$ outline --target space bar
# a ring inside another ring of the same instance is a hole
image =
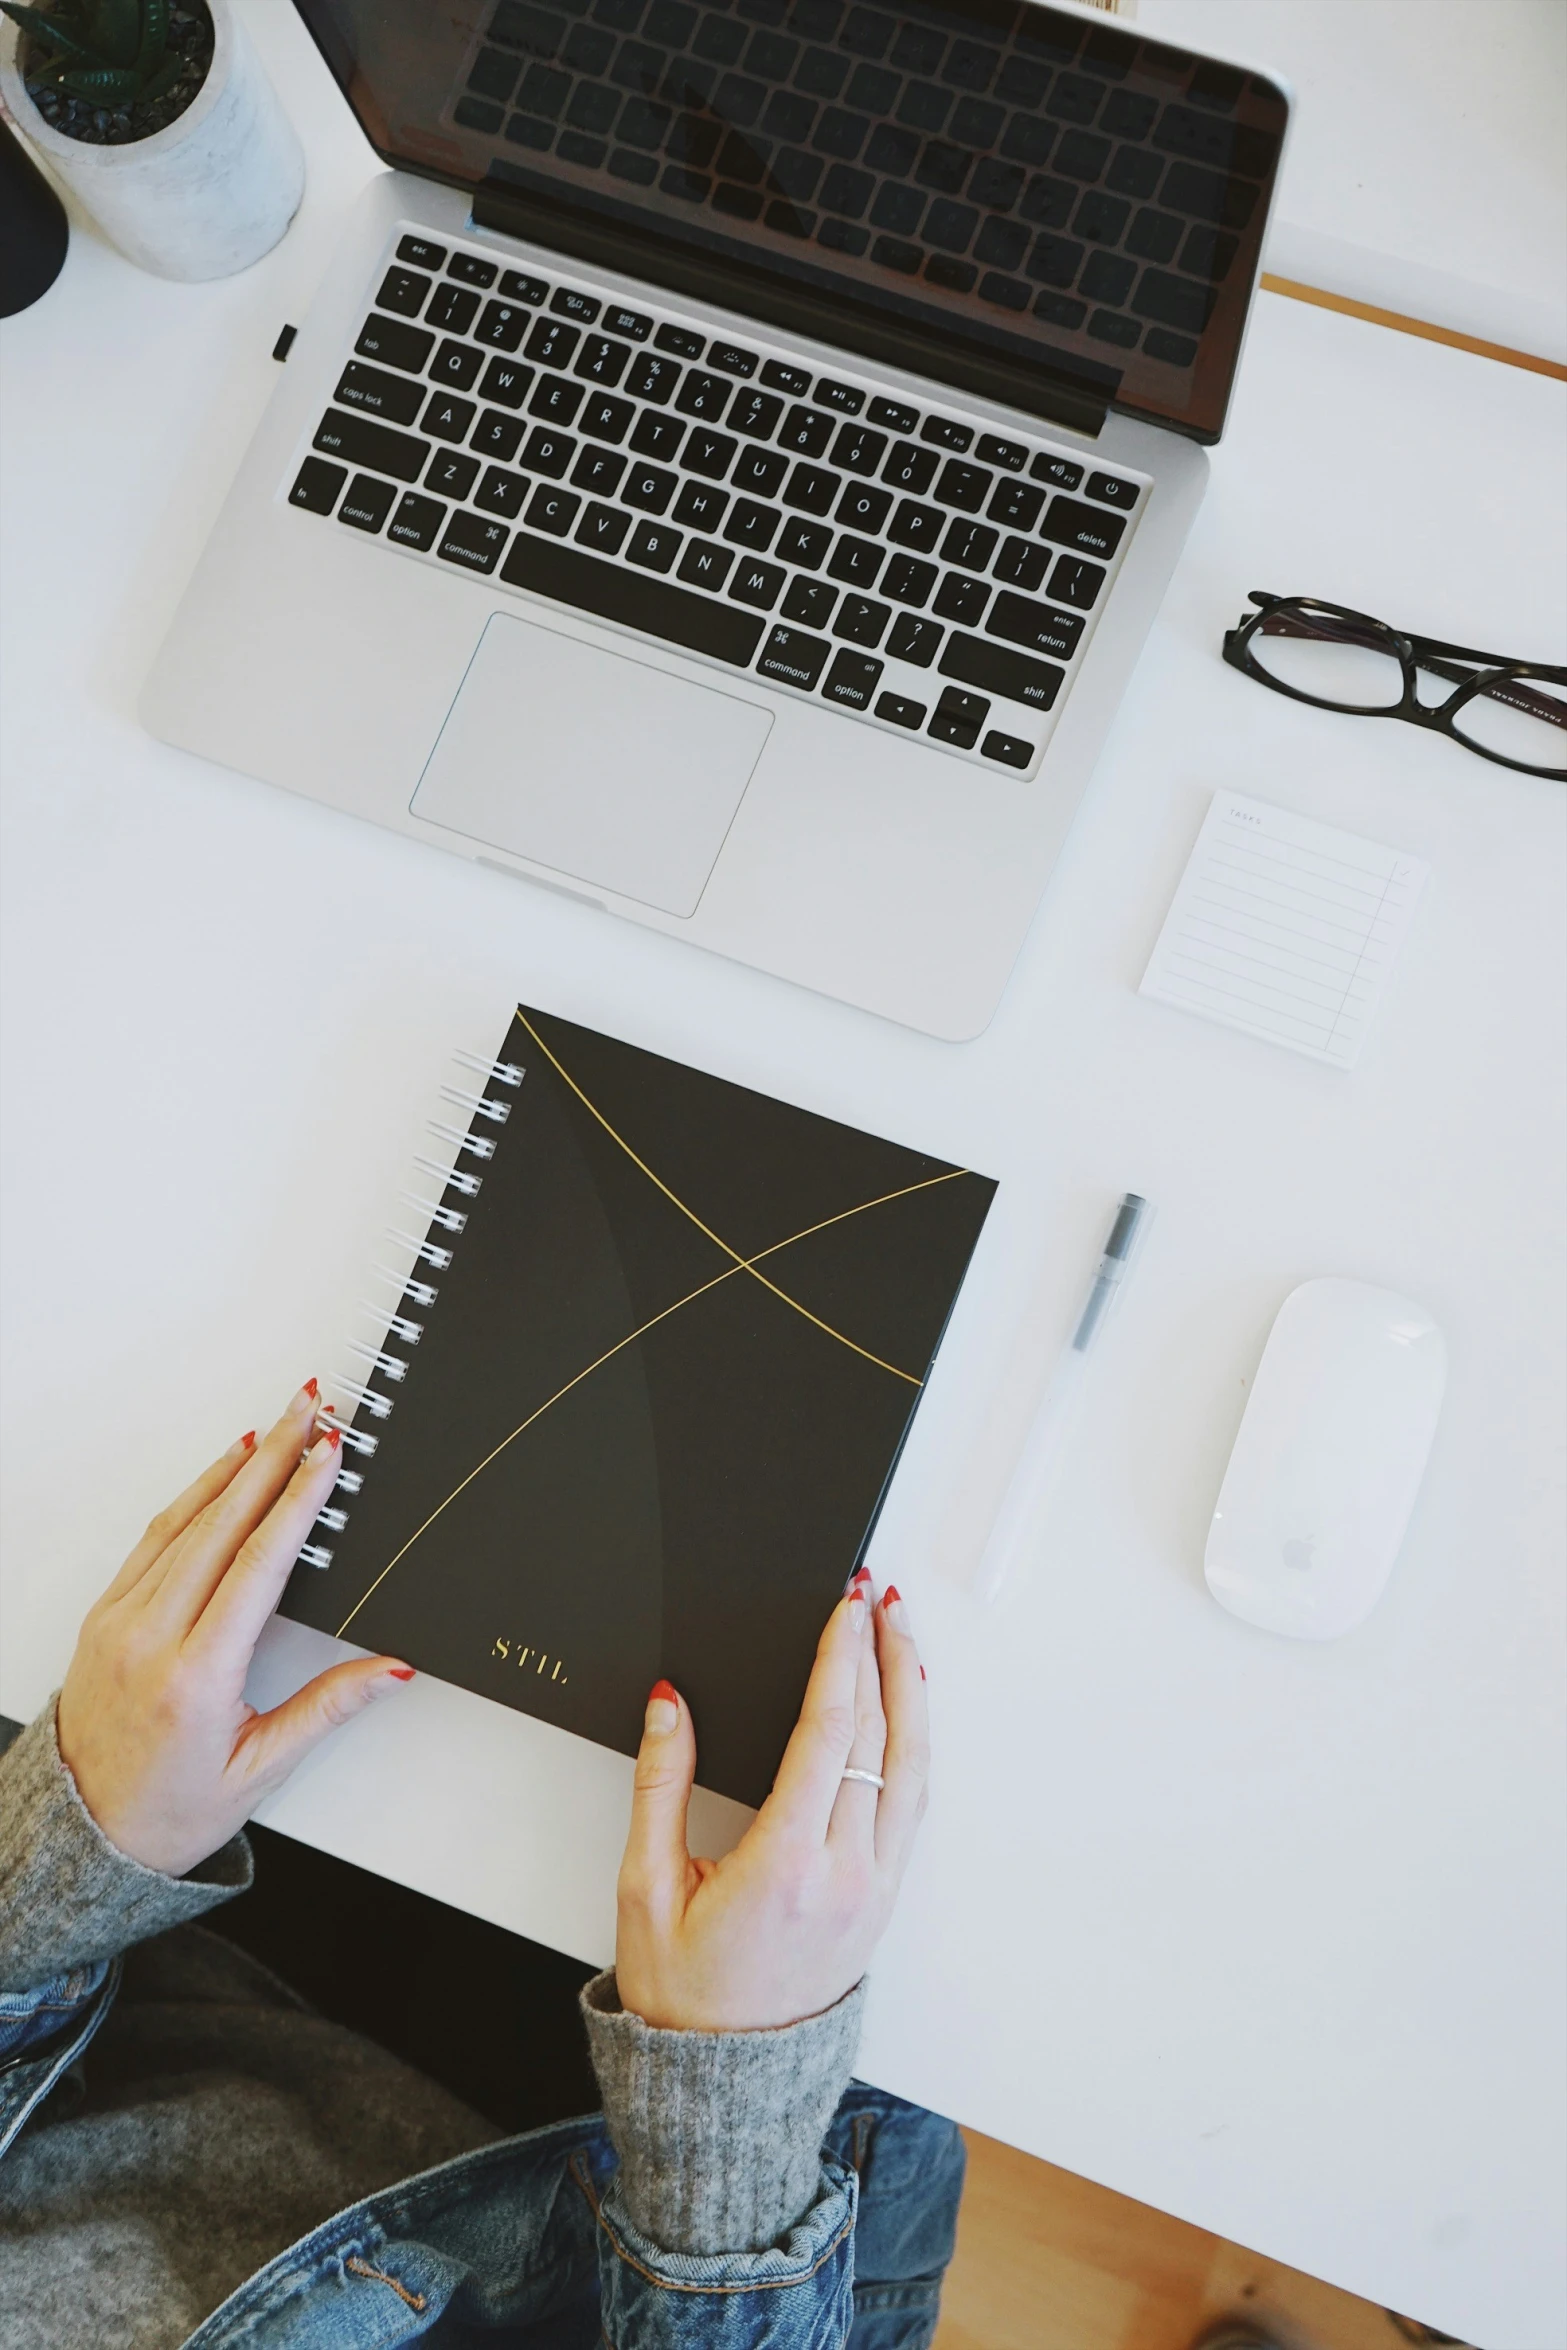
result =
[[[562,545],[518,533],[500,571],[508,583],[673,643],[743,667],[750,664],[766,624],[761,618],[646,576],[617,568]]]

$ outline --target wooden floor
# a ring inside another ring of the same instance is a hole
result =
[[[1403,2350],[1407,2343],[1440,2340],[1415,2326],[1405,2327],[1369,2303],[975,2133],[967,2132],[969,2171],[954,2262],[949,2272],[934,2350],[1185,2350],[1218,2318],[1246,2315],[1263,2324],[1285,2350]]]

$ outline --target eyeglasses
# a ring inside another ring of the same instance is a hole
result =
[[[1526,773],[1567,781],[1567,668],[1513,661],[1423,637],[1399,634],[1379,620],[1320,600],[1250,591],[1249,601],[1259,607],[1224,636],[1223,657],[1231,666],[1289,697],[1339,712],[1395,718],[1448,734],[1482,757]],[[1445,695],[1422,682],[1433,677],[1455,686]]]

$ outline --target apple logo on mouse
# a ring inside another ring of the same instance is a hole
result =
[[[1315,1539],[1292,1538],[1281,1545],[1281,1556],[1286,1566],[1299,1571],[1309,1570],[1314,1562]]]

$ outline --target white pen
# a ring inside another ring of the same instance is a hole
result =
[[[1143,1197],[1129,1192],[1121,1201],[1072,1336],[1041,1401],[980,1562],[974,1590],[982,1602],[995,1599],[1030,1538],[1053,1478],[1091,1349],[1104,1328],[1153,1212]]]

